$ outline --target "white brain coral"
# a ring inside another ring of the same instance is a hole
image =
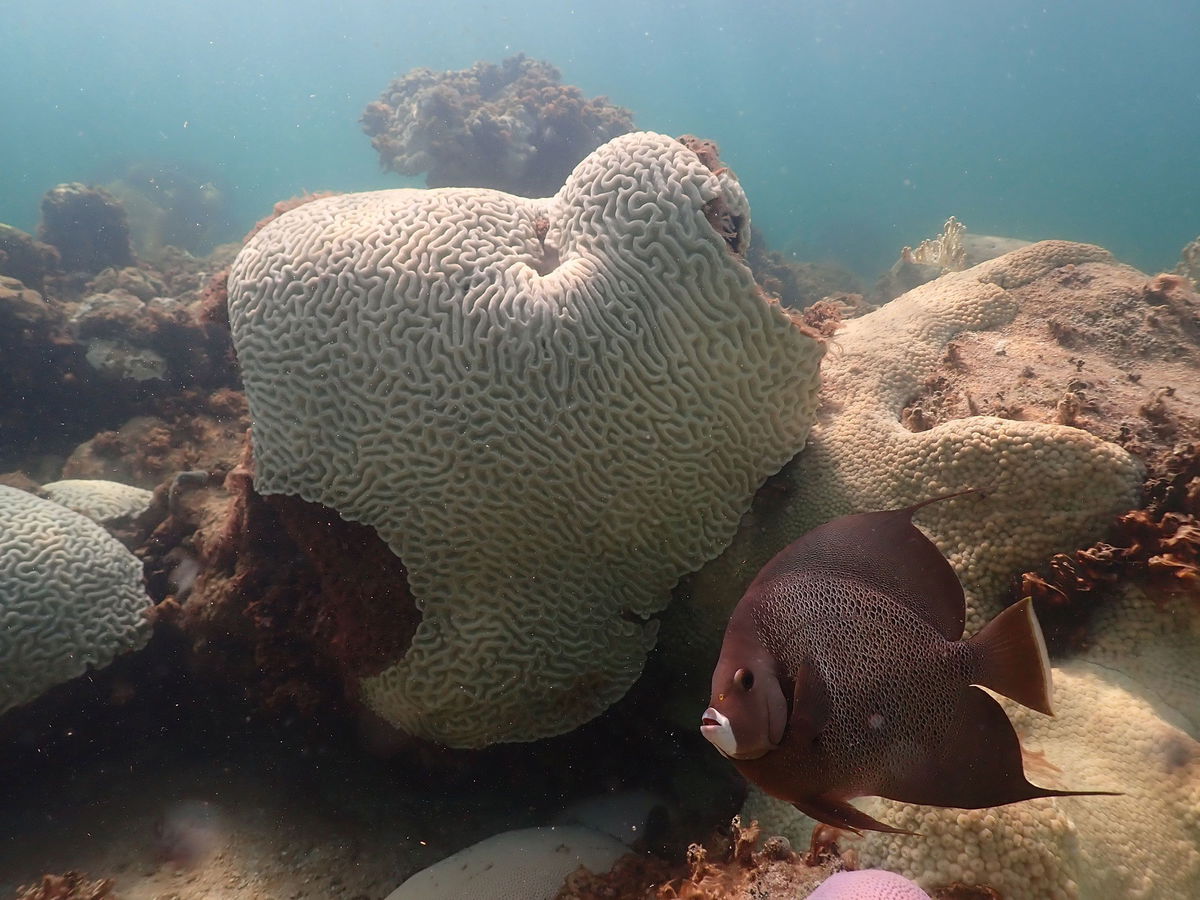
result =
[[[404,658],[363,682],[366,702],[408,732],[462,747],[539,738],[572,729],[621,697],[640,672],[673,582],[722,550],[760,482],[800,450],[814,415],[821,345],[760,294],[750,273],[707,218],[745,229],[748,206],[734,178],[710,171],[691,150],[663,135],[640,133],[617,138],[583,160],[554,199],[532,200],[480,189],[394,190],[326,198],[303,205],[267,226],[242,250],[229,275],[230,317],[252,416],[257,490],[319,502],[374,528],[405,564],[423,619]]]
[[[87,669],[105,666],[118,654],[141,647],[149,636],[149,600],[143,588],[141,562],[97,524],[65,507],[6,486],[0,486],[0,643],[0,713],[34,699],[49,688],[83,674]]]
[[[89,479],[66,479],[42,485],[41,492],[47,499],[73,510],[102,525],[119,520],[136,518],[146,512],[150,505],[153,495],[152,491],[113,481]]]

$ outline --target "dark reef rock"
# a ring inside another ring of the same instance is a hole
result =
[[[599,144],[634,129],[631,113],[601,97],[587,99],[577,87],[561,84],[561,73],[550,64],[517,55],[497,65],[481,62],[465,70],[437,72],[421,67],[390,83],[379,99],[368,105],[361,119],[384,168],[404,175],[426,174],[429,187],[459,186],[488,187],[526,196],[549,196],[555,192],[576,164]]]
[[[146,295],[157,294],[168,279],[151,270],[127,267],[104,271],[95,283],[113,286],[111,290],[87,294],[80,300],[41,295],[12,278],[0,276],[0,435],[0,471],[44,454],[63,454],[98,431],[113,428],[137,414],[164,414],[191,395],[239,385],[228,326],[203,318],[205,291],[185,291],[176,298],[153,296],[146,302],[130,291]],[[69,288],[65,279],[51,279],[49,287]]]
[[[59,253],[53,246],[36,240],[31,236],[9,225],[0,224],[0,274],[17,280],[36,291],[43,291],[45,277],[59,268]]]
[[[757,281],[766,292],[779,299],[784,306],[798,310],[806,308],[827,296],[861,293],[862,289],[856,276],[834,264],[799,261],[769,249],[762,233],[752,227],[752,238],[745,258]]]
[[[134,263],[130,230],[125,211],[117,199],[103,189],[78,183],[60,184],[47,192],[42,201],[42,219],[39,229],[39,238],[55,246],[60,254],[63,268],[70,271],[98,272],[107,267],[125,267]]]

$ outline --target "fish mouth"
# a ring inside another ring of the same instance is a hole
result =
[[[742,760],[756,759],[775,749],[776,745],[770,744],[764,747],[739,748],[730,719],[711,706],[702,714],[700,730],[703,737],[713,744],[722,755],[729,759]]]
[[[736,758],[737,752],[737,744],[731,724],[728,718],[714,708],[710,707],[702,714],[700,732],[724,756],[728,758]]]

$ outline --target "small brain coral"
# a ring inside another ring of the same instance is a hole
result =
[[[586,99],[578,88],[561,84],[561,75],[553,65],[517,55],[498,65],[482,62],[466,70],[439,72],[419,68],[392,82],[378,100],[369,104],[361,119],[384,168],[408,176],[425,172],[430,187],[459,186],[491,187],[526,196],[544,196],[555,191],[577,163],[599,144],[634,129],[630,111],[613,105],[604,97]]]
[[[102,525],[140,516],[149,508],[153,496],[152,491],[113,481],[86,479],[66,479],[42,485],[42,493],[47,499],[66,507]]]
[[[142,585],[142,563],[98,525],[65,507],[6,486],[0,486],[0,661],[0,713],[33,700],[47,689],[108,663],[119,653],[139,648],[148,639],[150,602]]]
[[[299,207],[266,226],[239,254],[228,281],[230,318],[253,420],[257,490],[299,496],[373,527],[405,564],[422,619],[405,656],[362,680],[363,699],[387,720],[410,733],[462,747],[539,738],[571,730],[620,698],[640,672],[674,581],[722,550],[760,482],[800,450],[814,416],[822,345],[759,292],[748,269],[730,247],[749,224],[746,198],[727,169],[711,170],[686,146],[661,134],[639,133],[617,138],[586,158],[555,197],[534,201],[483,189],[399,190],[325,198]]]

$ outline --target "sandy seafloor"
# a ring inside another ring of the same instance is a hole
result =
[[[114,894],[122,900],[243,900],[334,897],[367,900],[384,897],[411,873],[498,830],[534,823],[519,820],[521,805],[492,791],[453,796],[441,784],[432,792],[416,772],[410,778],[333,749],[316,759],[281,747],[269,734],[258,734],[230,742],[224,749],[192,750],[173,740],[122,747],[59,773],[42,773],[24,783],[4,786],[14,796],[0,807],[0,897],[12,898],[20,885],[38,882],[44,873],[83,872],[94,878],[114,878]]]

